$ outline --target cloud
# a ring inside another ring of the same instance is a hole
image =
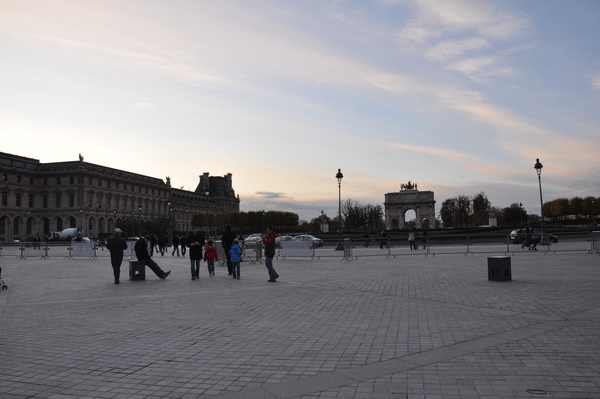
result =
[[[594,89],[599,90],[600,90],[600,72],[599,74],[591,79],[591,84]]]
[[[511,74],[514,68],[502,66],[507,49],[499,46],[520,46],[509,41],[523,35],[530,23],[528,20],[511,12],[504,11],[501,4],[476,1],[452,0],[414,0],[417,11],[415,17],[397,33],[397,40],[414,45],[426,60],[446,63],[446,69],[461,73],[476,81],[484,81],[484,77],[503,76]],[[487,53],[483,54],[484,49]]]
[[[154,108],[153,105],[147,102],[136,102],[129,105],[133,108],[140,109],[152,109]]]
[[[290,197],[284,193],[272,192],[256,192],[256,195],[265,199],[271,200],[286,199],[291,199],[291,197]]]
[[[477,37],[474,37],[461,40],[450,40],[441,42],[432,47],[425,55],[427,59],[441,61],[461,55],[468,51],[468,50],[479,49],[490,46],[487,40]]]

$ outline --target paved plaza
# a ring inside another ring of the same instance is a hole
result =
[[[347,261],[335,256],[307,259],[275,259],[279,280],[270,284],[264,264],[243,262],[240,281],[231,279],[223,265],[216,268],[216,277],[210,277],[203,262],[200,280],[192,281],[187,257],[154,256],[161,267],[173,273],[162,281],[146,268],[146,281],[128,281],[127,260],[123,265],[121,285],[114,285],[107,251],[98,251],[99,259],[53,257],[45,259],[30,250],[25,260],[4,249],[0,264],[8,289],[0,291],[0,398],[119,398],[312,399],[339,398],[600,398],[600,255],[581,251],[550,254],[525,250],[511,254],[512,281],[488,281],[487,255],[387,256],[363,256]]]

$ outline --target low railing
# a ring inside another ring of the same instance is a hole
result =
[[[600,231],[593,232],[555,233],[541,237],[540,242],[530,249],[520,243],[514,244],[508,235],[495,234],[434,235],[417,237],[412,249],[407,237],[385,237],[349,239],[343,239],[342,250],[337,250],[337,240],[325,240],[322,246],[318,246],[292,241],[281,243],[276,252],[277,258],[337,258],[349,260],[354,258],[370,256],[380,256],[391,257],[420,255],[425,256],[449,255],[502,254],[517,254],[522,252],[537,251],[542,253],[583,252],[600,254]],[[23,242],[14,244],[0,243],[0,257],[15,256],[19,259],[61,257],[68,259],[86,257],[90,258],[109,257],[109,251],[96,243],[41,242]],[[244,260],[252,263],[261,262],[264,258],[262,245],[248,245],[244,249]],[[125,258],[135,259],[134,241],[128,241],[128,248],[124,254]],[[215,244],[219,252],[219,257],[222,263],[226,259],[219,240]]]

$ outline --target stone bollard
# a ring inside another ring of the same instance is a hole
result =
[[[145,263],[142,261],[138,261],[130,260],[129,263],[129,279],[135,281],[141,281],[145,280]]]
[[[488,281],[507,281],[511,280],[511,258],[507,256],[497,256],[493,257],[488,257]]]

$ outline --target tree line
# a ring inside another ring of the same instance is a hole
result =
[[[496,218],[499,225],[522,225],[526,223],[540,223],[541,217],[536,214],[528,214],[521,203],[512,203],[509,207],[501,208],[492,206],[485,193],[481,192],[472,196],[462,195],[446,199],[441,205],[439,213],[441,221],[445,227],[463,228],[468,227],[474,227],[488,224],[490,218]],[[590,196],[585,198],[575,197],[571,199],[557,199],[543,203],[544,219],[548,221],[559,221],[571,218],[576,220],[587,219],[593,219],[598,212],[598,199]]]

